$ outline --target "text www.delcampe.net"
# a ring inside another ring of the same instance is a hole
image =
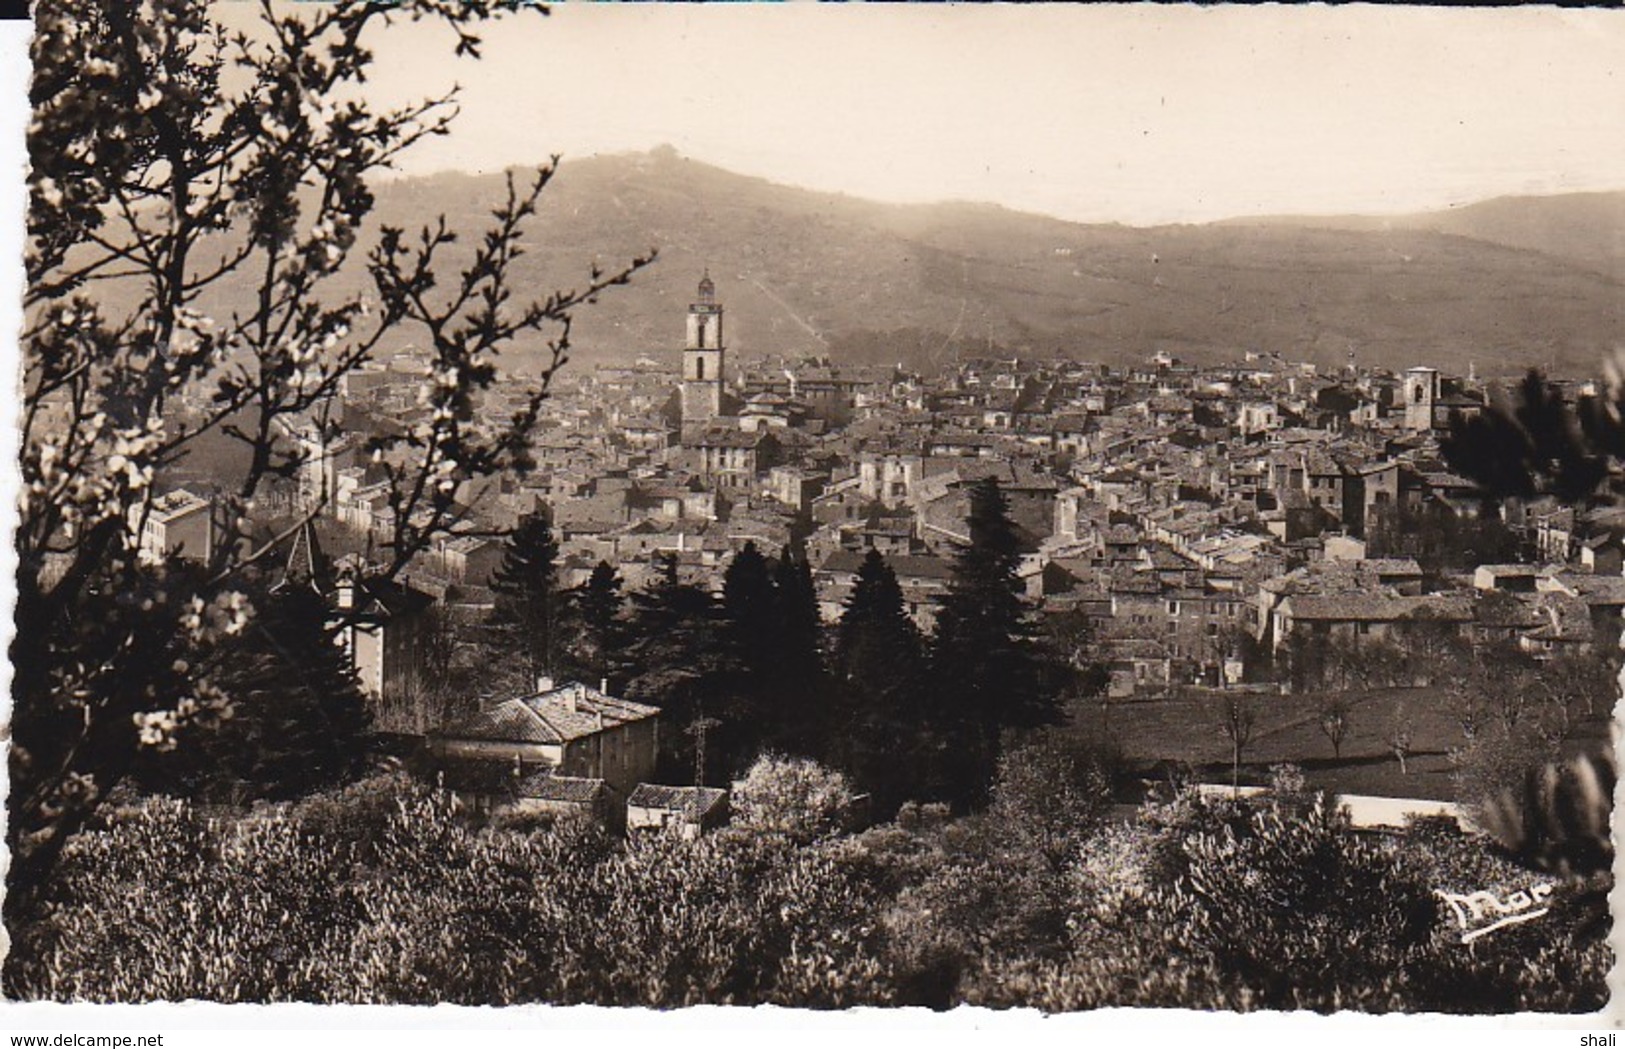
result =
[[[11,1047],[46,1047],[50,1049],[148,1049],[153,1046],[159,1049],[165,1044],[163,1034],[134,1036],[124,1035],[100,1035],[56,1034],[52,1035],[11,1035],[10,1042]]]

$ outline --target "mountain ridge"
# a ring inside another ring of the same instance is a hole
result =
[[[1231,359],[1261,349],[1335,368],[1350,359],[1396,369],[1427,362],[1449,370],[1511,373],[1536,364],[1558,373],[1593,374],[1611,348],[1625,343],[1625,273],[1607,272],[1608,236],[1625,237],[1625,193],[1598,195],[1621,206],[1618,227],[1592,218],[1602,232],[1563,256],[1564,231],[1584,225],[1582,218],[1546,219],[1557,232],[1539,241],[1540,220],[1516,217],[1575,206],[1543,197],[1430,224],[1315,216],[1150,227],[1078,223],[982,203],[895,204],[788,186],[731,172],[661,149],[564,161],[541,200],[514,271],[520,292],[582,285],[592,263],[610,269],[655,247],[660,261],[579,314],[574,334],[578,362],[620,361],[680,352],[685,310],[701,273],[709,269],[727,312],[730,347],[741,354],[826,354],[838,360],[933,366],[959,354],[983,351],[1074,357],[1122,365],[1164,350],[1201,364]],[[379,182],[373,223],[415,228],[439,212],[464,236],[444,261],[462,259],[505,191],[503,173],[441,173]],[[367,282],[357,252],[337,280],[353,291]],[[518,347],[521,361],[542,352],[534,343]],[[411,342],[409,331],[384,350]]]

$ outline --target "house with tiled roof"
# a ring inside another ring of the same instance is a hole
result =
[[[329,610],[329,624],[364,694],[375,700],[397,700],[411,695],[421,685],[424,672],[425,635],[430,626],[429,614],[435,597],[406,582],[373,576],[354,554],[331,564],[322,552],[313,523],[307,520],[291,539],[283,570],[273,585],[273,591],[295,588],[312,590],[323,598]]]
[[[436,785],[452,794],[459,805],[474,812],[512,817],[561,816],[583,817],[600,822],[614,822],[620,819],[617,801],[603,779],[558,775],[549,767],[528,768],[519,763],[511,765],[490,760],[442,758],[436,768]]]
[[[636,785],[652,776],[659,751],[659,708],[622,699],[574,681],[559,685],[544,677],[535,693],[507,700],[445,725],[430,736],[429,751],[440,761],[480,761],[515,768],[525,773],[544,772],[552,775],[603,781],[618,797],[626,797]]]
[[[783,439],[767,428],[747,432],[736,428],[714,427],[703,432],[692,443],[697,455],[697,471],[708,484],[725,489],[749,489],[755,485],[757,477],[783,461]]]
[[[1297,632],[1322,639],[1336,637],[1360,641],[1388,639],[1393,635],[1395,624],[1423,615],[1460,631],[1474,620],[1472,601],[1465,595],[1439,595],[1409,596],[1386,592],[1349,592],[1333,594],[1294,594],[1283,598],[1273,611],[1273,630],[1275,645],[1279,648]]]
[[[211,503],[207,500],[182,488],[153,499],[149,504],[136,503],[131,509],[129,516],[133,531],[138,529],[140,553],[144,560],[158,562],[174,554],[199,563],[207,563],[213,556],[214,534]]]
[[[640,783],[633,790],[626,802],[625,823],[628,834],[655,831],[672,832],[689,841],[724,824],[728,817],[728,791],[720,788],[697,786],[682,787]]]

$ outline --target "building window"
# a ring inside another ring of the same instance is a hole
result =
[[[705,379],[705,359],[702,357],[696,357],[695,361],[696,367],[696,379],[702,381]],[[701,340],[703,344],[703,321],[700,331]]]

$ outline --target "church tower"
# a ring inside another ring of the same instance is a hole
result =
[[[715,301],[715,286],[706,272],[699,284],[696,302],[690,304],[687,321],[687,337],[683,353],[680,404],[682,431],[685,438],[698,434],[721,415],[725,356],[725,344],[723,338],[723,308]]]
[[[1434,369],[1426,367],[1413,367],[1406,372],[1404,381],[1405,429],[1414,432],[1424,432],[1432,430],[1435,424],[1435,403],[1441,395],[1441,382],[1439,373]]]

